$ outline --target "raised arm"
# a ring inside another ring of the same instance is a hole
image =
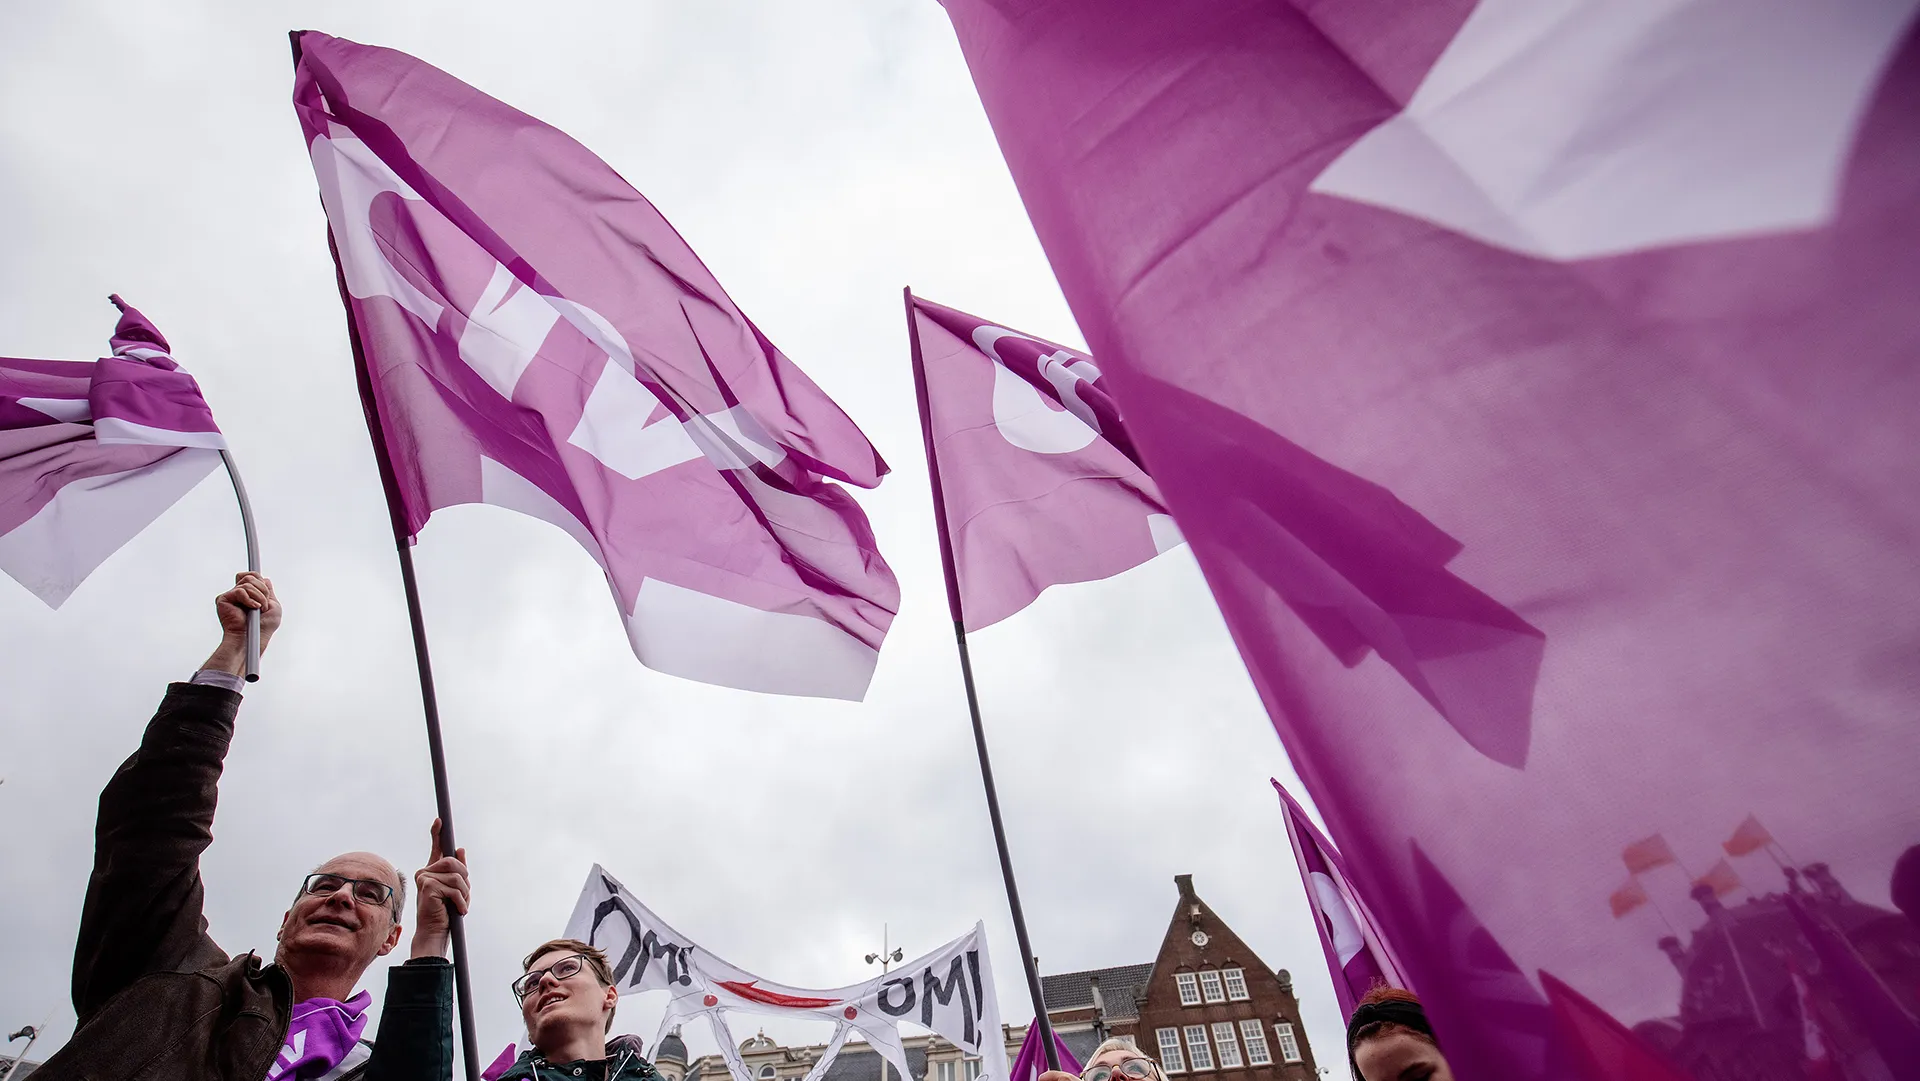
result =
[[[210,842],[219,778],[241,697],[237,690],[244,663],[245,612],[260,609],[262,650],[280,623],[281,612],[270,583],[259,575],[241,574],[234,588],[215,599],[223,640],[192,683],[173,683],[136,750],[120,767],[101,794],[96,831],[96,856],[84,903],[73,968],[73,1002],[82,1024],[115,993],[149,972],[194,970],[226,959],[206,932],[199,858]]]

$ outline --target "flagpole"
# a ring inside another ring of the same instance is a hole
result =
[[[248,572],[259,575],[261,568],[258,543],[250,500],[232,455],[228,450],[223,448],[219,453],[231,481],[238,503],[243,527]],[[245,664],[244,677],[247,682],[257,682],[259,678],[260,642],[259,613],[257,609],[246,609],[245,635]]]
[[[1020,956],[1049,1071],[1061,1068],[1015,879],[975,687],[941,481],[931,425],[929,399],[920,340],[914,320],[914,299],[909,286],[903,292],[918,409],[920,416],[946,590],[977,755],[992,828]]]
[[[329,226],[328,241],[347,324],[357,383],[392,526],[408,610],[421,692],[440,833],[440,850],[447,855],[457,853],[445,756],[424,621],[396,474],[386,444],[361,338],[332,231]],[[466,1081],[479,1081],[478,1049],[463,915],[448,902],[449,932]],[[296,68],[301,56],[300,31],[289,33]]]

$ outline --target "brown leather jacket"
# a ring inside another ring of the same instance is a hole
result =
[[[250,953],[231,958],[208,936],[199,857],[211,843],[218,782],[241,696],[222,687],[172,684],[137,749],[122,765],[100,795],[95,861],[84,903],[71,981],[78,1026],[74,1037],[33,1075],[51,1081],[262,1081],[284,1043],[290,1020],[293,988],[285,972]],[[365,1077],[430,1081],[451,1076],[452,966],[427,960],[390,970],[386,1011]]]

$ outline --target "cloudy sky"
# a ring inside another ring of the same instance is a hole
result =
[[[268,952],[287,896],[308,867],[341,849],[372,848],[410,869],[423,860],[433,800],[397,568],[352,373],[315,184],[290,105],[289,28],[310,28],[410,52],[579,138],[648,195],[691,242],[746,312],[862,425],[896,472],[863,501],[906,596],[864,704],[755,696],[662,677],[634,661],[594,563],[556,528],[488,507],[441,511],[416,550],[441,697],[460,839],[470,850],[477,901],[470,924],[482,1047],[488,1056],[520,1033],[508,985],[526,948],[561,930],[591,862],[604,862],[668,921],[737,962],[784,982],[831,987],[864,978],[883,927],[912,954],[987,920],[1007,1020],[1029,1017],[984,810],[941,588],[903,334],[899,287],[1052,339],[1081,342],[1002,163],[944,16],[934,0],[714,0],[591,4],[235,3],[7,5],[0,54],[1,354],[85,360],[104,351],[116,290],[154,319],[204,386],[253,489],[267,566],[290,613],[242,712],[205,871],[212,933],[227,950]],[[1339,1021],[1267,777],[1293,775],[1185,550],[1107,582],[1060,589],[974,639],[983,704],[1036,949],[1048,971],[1150,961],[1174,905],[1173,874],[1191,872],[1202,895],[1274,966],[1293,970],[1319,1059],[1339,1073]],[[215,476],[105,565],[58,613],[0,578],[0,972],[0,1027],[51,1022],[36,1059],[71,1036],[68,976],[99,788],[133,746],[166,681],[187,676],[218,638],[208,602],[243,559],[232,494]],[[659,1003],[624,1008],[621,1026],[652,1037]],[[779,1039],[820,1039],[825,1032],[767,1026]]]

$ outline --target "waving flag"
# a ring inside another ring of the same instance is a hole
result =
[[[887,468],[856,425],[749,321],[661,214],[607,165],[571,138],[408,55],[310,32],[297,35],[295,102],[324,203],[355,341],[373,438],[392,462],[390,504],[411,539],[437,508],[488,502],[549,521],[571,534],[603,568],[637,657],[656,671],[749,690],[855,699],[864,695],[899,593],[858,505],[834,480],[871,488]]]
[[[122,313],[111,340],[112,355],[92,362],[0,359],[0,568],[51,607],[59,607],[94,569],[218,467],[224,442],[196,383],[170,356],[167,340],[138,311],[111,297]]]
[[[1846,2],[1380,0],[944,0],[987,114],[1049,260],[1135,443],[1194,551],[1274,722],[1463,1078],[1540,1079],[1557,1035],[1537,974],[1546,970],[1625,1026],[1676,1016],[1702,1076],[1742,1072],[1681,1007],[1682,985],[1650,929],[1593,903],[1618,886],[1620,846],[1659,830],[1679,853],[1712,850],[1718,827],[1751,811],[1862,896],[1882,896],[1896,857],[1920,832],[1911,765],[1919,760],[1920,456],[1913,451],[1920,383],[1920,47],[1913,0]],[[1423,867],[1459,904],[1421,904]],[[1470,940],[1447,913],[1474,914]]]
[[[1367,909],[1348,878],[1340,856],[1278,780],[1271,781],[1282,802],[1291,845],[1317,925],[1342,1017],[1350,1016],[1361,998],[1377,984],[1412,989],[1395,962]]]
[[[1035,1081],[1039,1074],[1047,1070],[1047,1062],[1042,1043],[1041,1026],[1036,1023],[1030,1023],[1014,1060],[1010,1068],[1009,1081]],[[1053,1035],[1054,1048],[1061,1070],[1077,1077],[1084,1068],[1056,1031]]]
[[[928,426],[950,529],[967,631],[980,630],[1022,609],[1051,585],[1102,579],[1131,568],[1180,543],[1179,532],[1138,458],[1092,357],[907,294],[913,333],[925,375],[927,403],[921,422]]]

